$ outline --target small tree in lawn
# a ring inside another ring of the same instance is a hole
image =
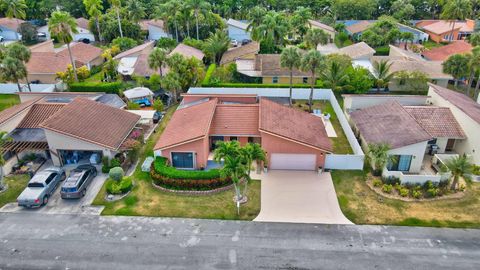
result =
[[[280,57],[281,66],[289,69],[290,75],[290,79],[289,83],[290,83],[289,99],[290,107],[292,104],[292,89],[293,81],[292,83],[293,77],[293,69],[297,69],[300,67],[301,59],[301,55],[299,49],[296,47],[288,47],[283,50]]]
[[[369,162],[373,169],[373,173],[376,177],[377,176],[381,175],[383,169],[388,162],[392,160],[392,156],[389,156],[388,151],[390,150],[390,146],[388,144],[384,143],[380,143],[376,144],[375,143],[373,144],[368,144],[368,147],[367,158]]]
[[[249,176],[245,173],[247,168],[243,162],[241,156],[237,155],[238,156],[227,156],[224,161],[224,166],[221,171],[222,175],[231,179],[234,185],[235,191],[235,199],[237,203],[241,202],[244,198],[244,194],[241,193],[240,186],[241,180],[245,180]]]
[[[260,144],[256,143],[247,143],[245,146],[240,148],[240,153],[244,158],[248,171],[246,180],[244,184],[245,185],[244,192],[246,194],[251,177],[250,176],[252,168],[253,162],[254,161],[256,161],[257,167],[257,171],[260,166],[261,162],[265,162],[266,160],[266,155],[265,151],[261,148]]]
[[[311,113],[312,109],[312,103],[314,87],[316,83],[316,76],[319,70],[325,66],[325,57],[320,54],[317,50],[311,50],[303,56],[301,60],[301,69],[306,72],[310,72],[311,74],[311,89],[309,97],[309,110]]]
[[[462,155],[462,156],[452,158],[446,161],[445,164],[446,169],[451,172],[452,178],[451,188],[452,190],[456,190],[458,185],[459,179],[460,177],[464,177],[472,172],[473,167],[469,159],[466,155]]]

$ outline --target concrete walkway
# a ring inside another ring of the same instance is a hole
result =
[[[343,214],[339,206],[330,173],[324,173],[320,175],[312,171],[292,171],[272,170],[267,173],[263,173],[254,177],[262,180],[261,189],[261,211],[254,221],[277,222],[308,223],[341,224],[353,224]]]

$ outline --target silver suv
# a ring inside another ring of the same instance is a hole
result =
[[[97,170],[95,166],[87,164],[81,165],[71,171],[70,172],[69,176],[62,185],[60,193],[62,199],[80,198],[85,196],[87,188],[90,184],[92,180],[97,174]]]

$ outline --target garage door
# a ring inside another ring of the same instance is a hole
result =
[[[316,170],[316,155],[312,154],[288,154],[272,153],[270,163],[270,169],[287,170]]]

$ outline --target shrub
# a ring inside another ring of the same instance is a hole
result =
[[[138,201],[138,198],[135,196],[128,196],[124,201],[127,206],[131,206],[135,205]]]
[[[119,182],[117,181],[121,181],[124,176],[124,172],[122,168],[120,167],[113,167],[115,168],[111,168],[109,172],[109,177],[113,180]]]
[[[130,100],[127,104],[127,109],[132,110],[139,110],[141,108],[140,104],[134,102],[130,102]]]
[[[123,194],[124,194],[131,190],[131,189],[133,185],[132,181],[129,177],[125,177],[120,181],[116,181],[112,179],[107,180],[106,189],[107,193],[116,195]]]
[[[386,193],[391,193],[393,189],[393,186],[390,184],[384,184],[382,187],[382,191]]]
[[[81,82],[77,83],[71,83],[69,86],[69,91],[72,92],[102,92],[109,93],[118,94],[122,87],[122,83],[120,82],[113,82],[109,83],[101,82]]]
[[[472,168],[472,174],[476,175],[480,175],[480,166],[476,165],[473,165]]]
[[[209,86],[210,84],[210,80],[212,76],[215,71],[216,67],[216,64],[211,64],[208,68],[205,75],[204,79],[202,83],[202,86]]]
[[[437,196],[439,191],[438,188],[434,187],[427,189],[427,196],[431,198],[435,197]]]
[[[116,167],[120,167],[121,165],[121,163],[119,159],[115,158],[113,158],[110,163],[110,168]]]
[[[177,44],[176,40],[171,38],[169,38],[163,37],[159,39],[156,44],[156,47],[167,49],[169,50],[174,48]]]
[[[112,44],[118,46],[122,52],[130,49],[138,45],[136,41],[134,39],[126,37],[118,37],[112,40]]]
[[[375,54],[375,55],[384,56],[388,56],[389,54],[390,48],[387,46],[381,46],[383,47],[379,47],[375,48],[376,53]]]
[[[379,179],[374,179],[373,182],[373,186],[376,187],[380,187],[382,185],[382,181]]]
[[[216,87],[237,88],[288,88],[291,86],[288,84],[272,84],[252,83],[219,83],[214,85],[206,84],[202,84],[202,87],[216,86]],[[310,84],[293,84],[294,89],[295,88],[310,88]],[[325,86],[321,82],[316,84],[316,88],[321,88]]]
[[[399,178],[392,176],[388,176],[390,177],[382,177],[382,180],[384,184],[389,184],[393,186],[394,185],[399,184],[401,183]]]
[[[399,191],[400,196],[405,197],[407,197],[409,193],[409,189],[405,188],[406,187],[401,187]]]
[[[421,191],[417,190],[413,190],[412,193],[412,197],[416,199],[419,199],[420,198],[422,194]]]

